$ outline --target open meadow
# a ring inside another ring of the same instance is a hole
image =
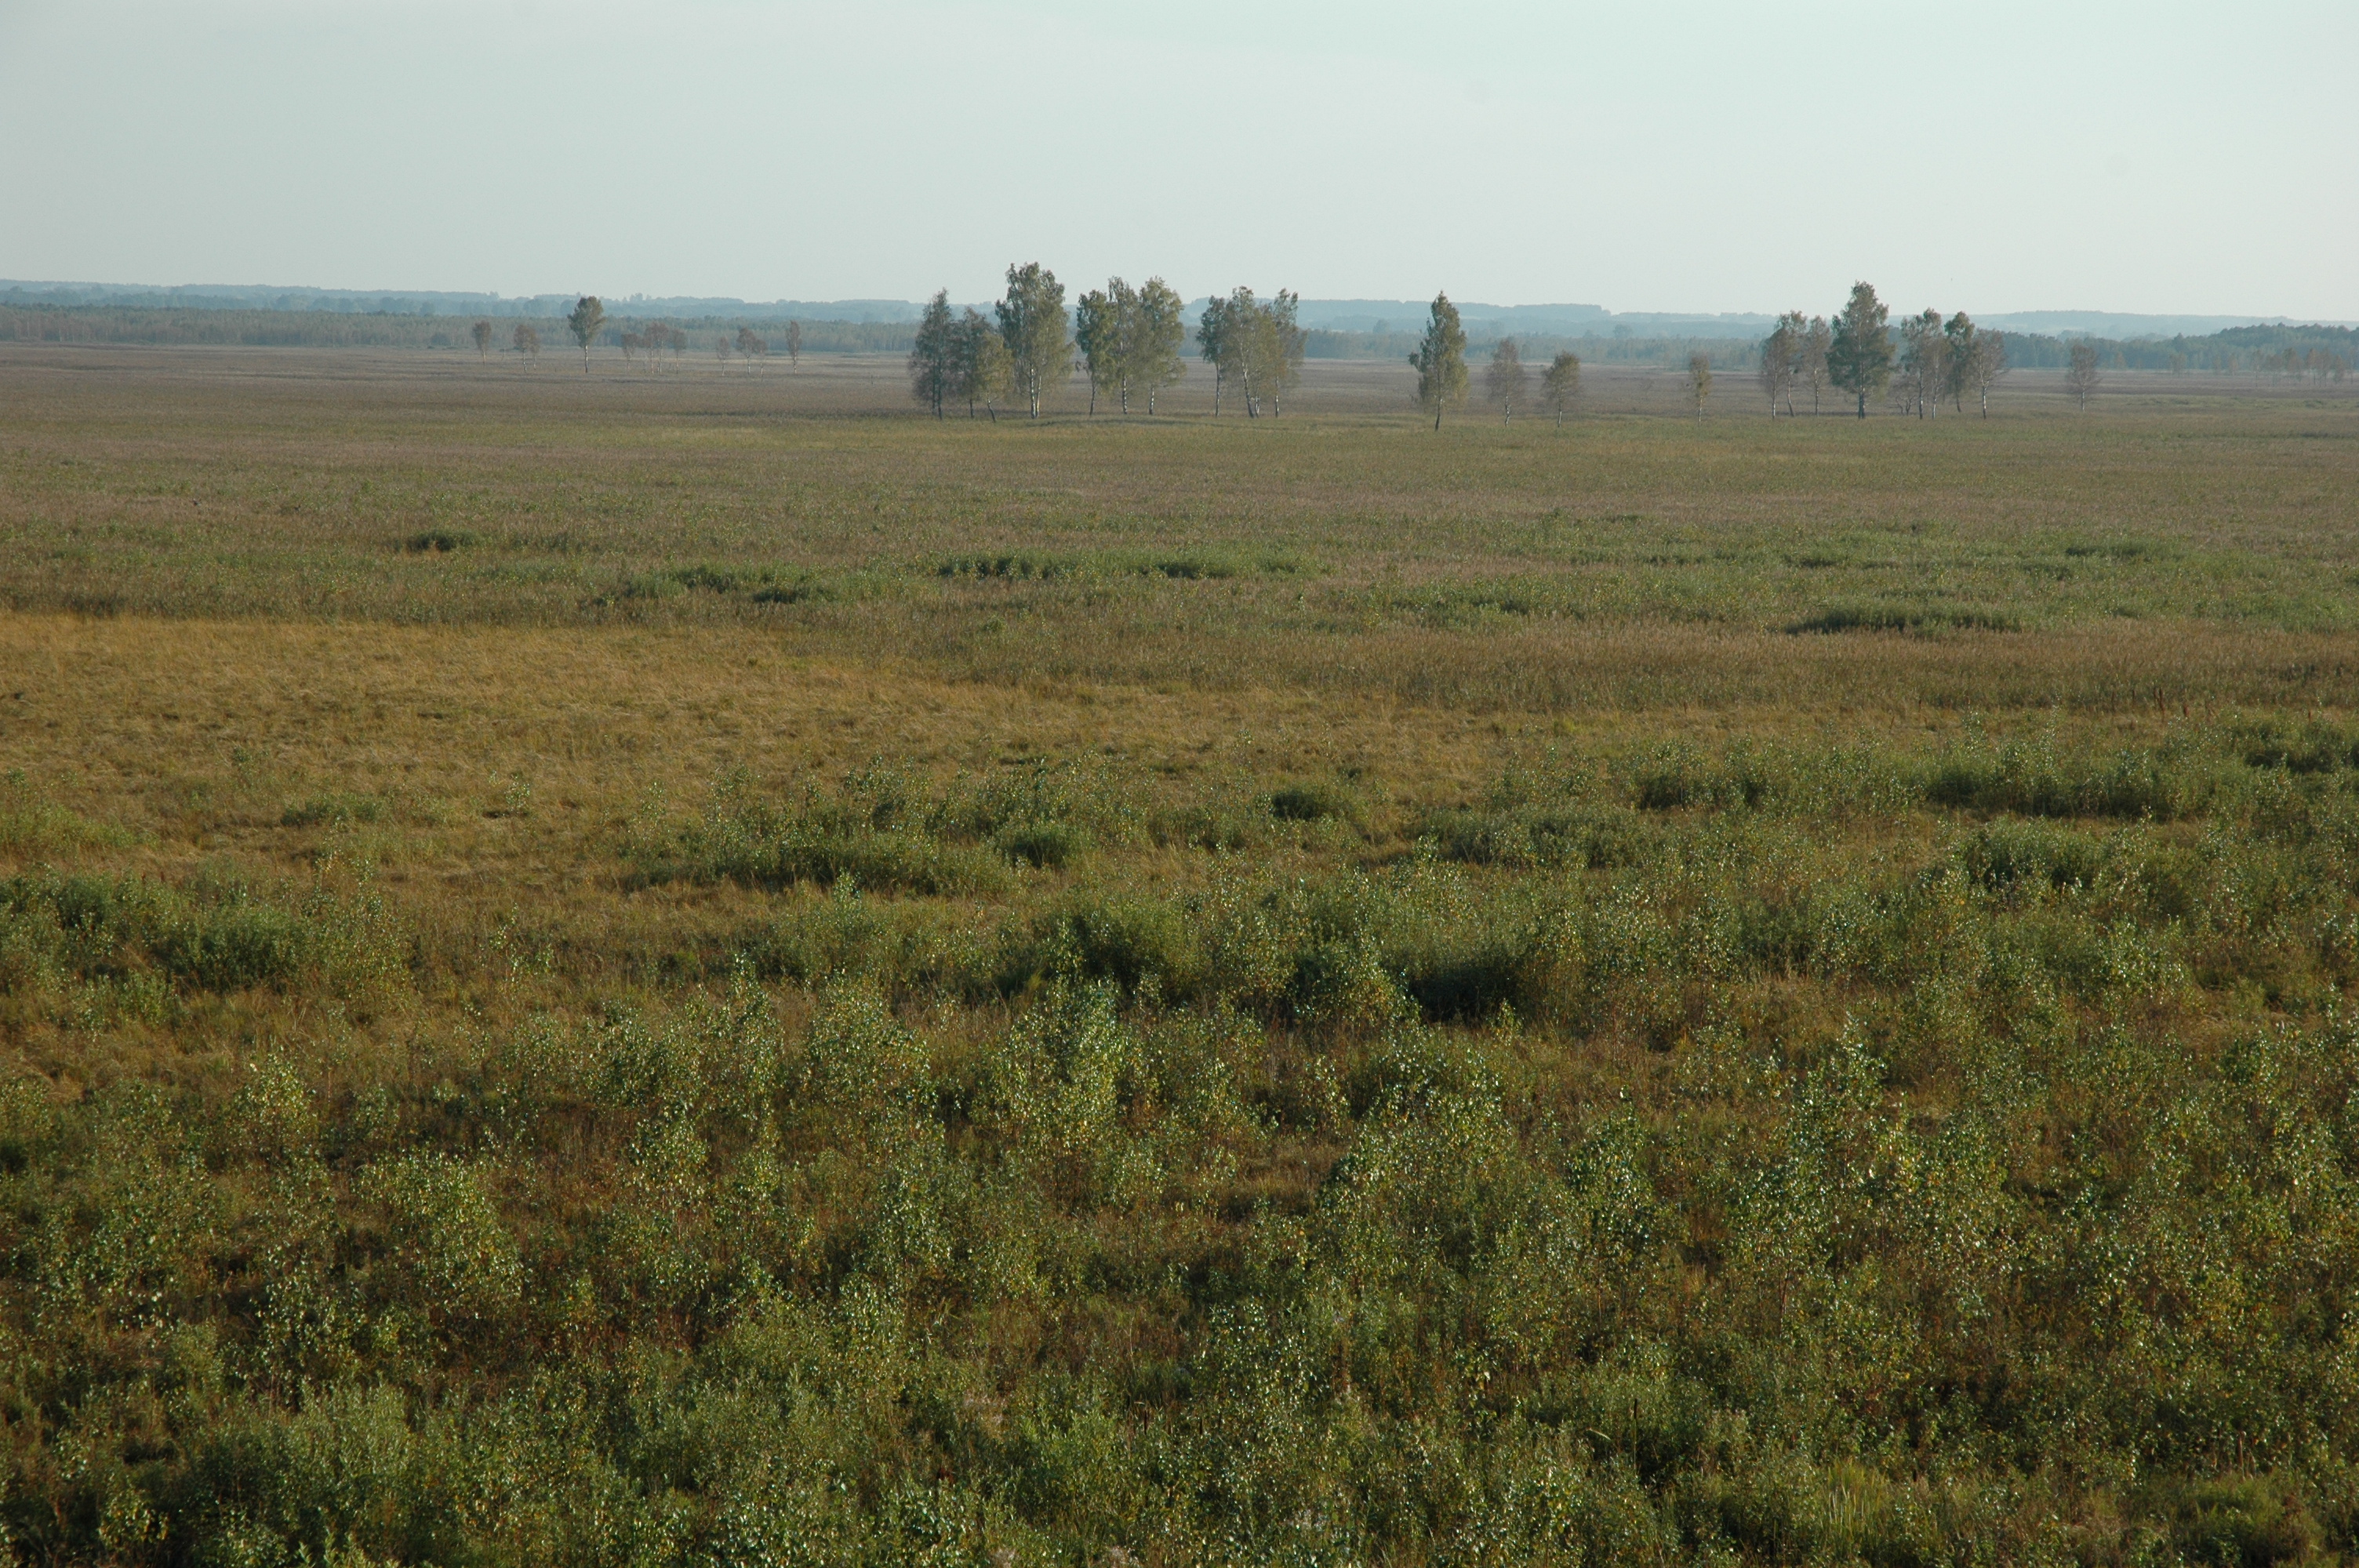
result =
[[[1281,418],[1212,417],[1201,369],[1160,413],[926,417],[889,359],[663,367],[441,352],[8,346],[0,359],[0,1519],[19,1562],[182,1564],[2265,1563],[2359,1559],[2359,386],[2118,373],[2082,415],[2051,373],[2003,382],[1989,416],[1774,419],[1735,373],[1689,419],[1682,373],[1593,369],[1574,417],[1419,416],[1403,366],[1313,361]]]

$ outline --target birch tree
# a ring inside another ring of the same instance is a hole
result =
[[[1232,296],[1230,323],[1250,417],[1259,417],[1261,404],[1267,402],[1273,417],[1281,416],[1284,395],[1299,380],[1307,338],[1296,322],[1299,296],[1282,288],[1266,303],[1257,300],[1249,289],[1240,288]]]
[[[1938,413],[1940,400],[1947,388],[1949,373],[1949,341],[1940,312],[1930,308],[1904,321],[1900,333],[1899,380],[1902,406],[1921,419]]]
[[[1470,376],[1465,359],[1466,337],[1459,313],[1443,293],[1438,294],[1430,309],[1429,323],[1408,362],[1418,371],[1417,398],[1419,408],[1433,415],[1435,430],[1440,430],[1445,410],[1464,405],[1468,395]]]
[[[1799,341],[1796,371],[1797,379],[1809,387],[1813,402],[1814,416],[1821,414],[1822,393],[1830,382],[1829,358],[1832,345],[1832,334],[1825,318],[1812,317]]]
[[[1510,422],[1518,405],[1524,402],[1528,389],[1528,377],[1521,360],[1517,344],[1512,337],[1505,337],[1495,345],[1485,372],[1484,382],[1486,399],[1501,407],[1504,422]]]
[[[1780,316],[1772,332],[1763,342],[1757,377],[1768,401],[1770,413],[1774,419],[1782,398],[1791,415],[1791,388],[1798,373],[1802,350],[1802,337],[1807,329],[1801,312],[1796,311]]]
[[[1156,396],[1160,390],[1180,382],[1186,373],[1181,352],[1185,342],[1184,301],[1164,280],[1158,276],[1149,278],[1137,291],[1136,337],[1130,352],[1130,373],[1125,392],[1133,387],[1145,392],[1149,416],[1156,412]]]
[[[1835,387],[1856,397],[1856,417],[1865,419],[1869,397],[1882,394],[1891,377],[1894,350],[1887,326],[1889,312],[1869,283],[1856,282],[1844,309],[1834,321],[1827,359],[1829,378]]]
[[[1214,369],[1213,417],[1218,417],[1234,351],[1231,346],[1230,310],[1228,302],[1217,297],[1212,297],[1200,319],[1196,337],[1201,359]]]
[[[2008,372],[2004,333],[1976,328],[1961,311],[1946,327],[1952,342],[1952,375],[1959,391],[1961,413],[1962,394],[1969,389],[1976,394],[1982,416],[1987,419],[1989,393],[1992,385]]]
[[[2065,372],[2064,382],[2067,390],[2077,397],[2080,410],[2084,414],[2089,397],[2102,381],[2097,350],[2093,344],[2082,341],[2073,342],[2070,349],[2070,362]]]
[[[1016,394],[1026,399],[1031,418],[1038,419],[1043,395],[1071,378],[1072,363],[1071,323],[1064,304],[1064,289],[1052,273],[1037,263],[1008,266],[1006,296],[995,306],[998,324],[1015,380]]]
[[[1013,380],[1012,365],[1003,337],[994,323],[969,307],[963,313],[956,327],[954,373],[949,395],[967,404],[971,420],[979,403],[996,423],[995,402],[1006,395]]]
[[[1073,314],[1073,337],[1089,384],[1089,413],[1093,416],[1100,384],[1119,387],[1122,371],[1122,301],[1118,296],[1128,292],[1128,286],[1116,276],[1105,289],[1087,291],[1077,302]]]
[[[596,297],[582,297],[567,319],[567,326],[582,350],[586,375],[589,369],[589,349],[603,324],[605,315],[602,301]]]
[[[1544,403],[1553,410],[1557,425],[1560,428],[1567,408],[1579,395],[1581,385],[1581,362],[1578,355],[1567,350],[1556,354],[1542,377],[1541,387]]]
[[[907,364],[913,399],[929,408],[938,419],[944,416],[945,405],[952,391],[958,356],[957,327],[944,288],[929,300],[921,317]]]

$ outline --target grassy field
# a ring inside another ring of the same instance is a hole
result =
[[[2117,375],[2085,416],[2038,375],[2006,383],[1990,417],[1768,420],[1729,376],[1699,427],[1669,373],[1594,373],[1577,418],[1420,426],[1392,368],[1314,364],[1282,420],[1212,419],[1199,383],[1161,419],[927,420],[875,361],[591,374],[416,352],[0,350],[0,1518],[20,1561],[144,1563],[2260,1563],[2359,1556],[2359,395]]]

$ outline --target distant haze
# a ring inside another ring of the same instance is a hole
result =
[[[0,304],[148,306],[442,316],[551,317],[564,314],[576,297],[568,294],[516,296],[456,291],[403,290],[371,292],[248,285],[142,286],[0,279]],[[1584,303],[1503,305],[1458,299],[1460,314],[1477,339],[1508,335],[1725,338],[1766,334],[1775,324],[1771,313],[1617,312]],[[863,323],[915,323],[924,307],[919,300],[867,299],[748,301],[729,297],[615,296],[607,302],[617,315],[756,321],[793,319]],[[2120,340],[2206,335],[2234,327],[2284,322],[2284,318],[2160,315],[2094,311],[2031,311],[1985,314],[1981,323],[1999,330],[2054,335],[2085,334]],[[1428,301],[1303,298],[1297,318],[1306,327],[1348,332],[1411,332],[1419,329],[1427,317]],[[1207,302],[1200,298],[1188,305],[1191,320]],[[988,299],[962,303],[988,311]]]
[[[1076,0],[863,0],[862,5],[647,0],[0,0],[0,145],[9,148],[0,276],[178,284],[226,280],[359,290],[769,300],[989,298],[1008,262],[1039,258],[1073,285],[1159,273],[1191,297],[1243,282],[1386,314],[1441,287],[1470,302],[1593,301],[1627,317],[1834,310],[1854,278],[1871,278],[1897,310],[2064,311],[2040,330],[2177,330],[2077,324],[2104,311],[2203,321],[2359,319],[2359,133],[2347,107],[2359,59],[2359,8],[2343,0],[2249,0],[2243,5],[2002,1],[1969,9],[1846,3],[1610,7],[1512,2],[1458,13],[1329,0],[1206,0],[1183,7],[1113,6]]]

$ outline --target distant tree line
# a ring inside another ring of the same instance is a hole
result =
[[[1644,364],[1679,371],[1701,352],[1712,369],[1752,371],[1774,415],[1822,411],[1830,397],[1846,400],[1854,415],[1886,395],[1910,415],[1986,406],[1990,388],[2010,369],[2060,370],[2081,395],[2114,370],[2342,383],[2359,363],[2359,330],[2312,325],[2241,327],[2201,337],[2125,341],[1988,331],[1963,315],[1923,313],[1894,322],[1871,287],[1830,319],[1788,311],[1762,340],[1539,335],[1489,340],[1454,319],[1443,330],[1351,332],[1302,328],[1289,290],[1263,298],[1245,287],[1210,301],[1192,323],[1176,292],[1158,278],[1135,287],[1116,277],[1068,309],[1053,273],[1035,265],[1010,269],[1009,295],[984,312],[955,313],[941,292],[919,323],[786,320],[759,334],[745,319],[652,319],[600,313],[591,336],[580,337],[572,315],[477,319],[444,316],[168,306],[0,303],[0,341],[190,346],[455,348],[509,352],[534,365],[545,342],[574,341],[588,366],[592,349],[619,349],[629,360],[678,368],[691,350],[757,371],[775,352],[798,364],[801,351],[912,356],[912,391],[929,408],[995,412],[1010,402],[1035,412],[1040,396],[1078,372],[1088,378],[1092,410],[1102,395],[1122,412],[1154,411],[1191,350],[1212,368],[1216,414],[1235,403],[1248,417],[1279,415],[1306,359],[1422,359],[1455,333],[1457,363],[1487,354],[1483,392],[1506,419],[1542,407],[1561,416],[1577,395],[1581,363]],[[1472,395],[1445,362],[1419,370],[1418,405],[1437,419]],[[1555,378],[1533,399],[1529,372],[1545,364]],[[974,321],[998,341],[997,351],[983,347]]]

